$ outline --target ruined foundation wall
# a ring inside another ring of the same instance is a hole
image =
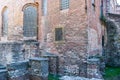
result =
[[[107,42],[106,51],[106,55],[107,61],[106,61],[108,65],[113,66],[120,66],[120,15],[116,14],[108,14],[107,27],[107,36],[108,34],[107,38],[108,36]]]

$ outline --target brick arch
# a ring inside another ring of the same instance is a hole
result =
[[[36,37],[37,40],[38,35],[37,37],[38,33],[38,19],[39,21],[38,16],[38,3],[28,3],[24,5],[22,11],[24,12],[23,19],[23,35],[26,37]],[[31,23],[32,23],[32,24],[31,25]]]
[[[39,3],[37,2],[35,3],[28,3],[23,6],[22,11],[25,11],[23,10],[29,6],[32,6],[37,8],[38,10]]]
[[[3,14],[4,12],[4,11],[9,7],[5,6],[2,8],[1,16]]]

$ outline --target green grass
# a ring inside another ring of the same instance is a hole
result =
[[[120,68],[116,67],[106,67],[105,72],[105,74],[104,79],[107,80],[114,80],[115,77],[120,76]]]
[[[49,73],[48,80],[59,80],[59,77],[61,76],[55,75],[57,76],[50,74]]]

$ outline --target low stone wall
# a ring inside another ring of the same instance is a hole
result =
[[[91,58],[93,59],[88,59],[87,66],[87,78],[95,78],[102,79],[103,78],[100,72],[100,60],[96,58]]]
[[[9,80],[29,80],[29,76],[27,75],[29,75],[28,70],[29,66],[28,61],[23,61],[21,62],[20,62],[8,64],[7,65],[8,76]]]
[[[21,60],[19,59],[23,60],[22,56],[19,54],[21,54],[21,50],[22,46],[23,43],[17,42],[8,42],[4,43],[0,43],[0,56],[1,54],[0,59],[0,63],[4,65],[5,65],[11,62],[15,62]]]
[[[46,58],[30,58],[30,60],[28,61],[22,61],[13,63],[7,64],[6,68],[2,66],[0,66],[0,80],[48,80],[48,73],[49,75],[48,66],[48,59]]]
[[[41,57],[48,58],[49,66],[49,73],[55,75],[59,74],[58,73],[58,69],[59,65],[58,60],[58,56],[55,55],[50,53],[48,53],[44,55]]]
[[[3,65],[9,64],[9,63],[21,61],[25,60],[29,60],[29,58],[36,57],[40,57],[39,48],[39,43],[37,41],[31,40],[26,40],[28,41],[14,42],[0,42],[0,56],[1,54],[0,59],[0,63]]]

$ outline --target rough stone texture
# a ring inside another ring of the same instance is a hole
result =
[[[59,62],[58,58],[59,57],[50,53],[45,53],[47,54],[41,55],[45,58],[48,58],[49,66],[49,73],[55,75],[59,74],[58,73],[58,69],[59,65],[58,60]]]
[[[48,66],[48,59],[46,58],[32,58],[28,61],[23,61],[7,64],[7,65],[5,68],[4,66],[0,65],[0,80],[48,80],[48,73],[49,75]]]
[[[22,62],[12,63],[7,65],[8,75],[9,80],[29,80],[28,71],[29,66],[28,61],[26,61]]]
[[[49,71],[48,70],[48,59],[46,58],[31,58],[29,63],[30,65],[30,71],[29,69],[30,73],[30,77],[31,75],[30,79],[33,80],[47,80],[48,78]]]
[[[91,78],[78,77],[77,75],[77,77],[73,76],[64,76],[59,79],[61,80],[103,80],[103,79]]]
[[[108,37],[107,41],[106,52],[106,57],[107,61],[106,61],[108,65],[113,66],[118,66],[119,68],[120,64],[120,15],[116,14],[108,14],[107,27],[107,32],[108,36],[106,37]]]
[[[0,43],[0,56],[1,54],[0,59],[1,64],[6,65],[8,63],[14,62],[19,60],[23,60],[23,56],[21,55],[22,53],[21,54],[22,43],[20,42],[21,43],[17,42],[10,42],[6,43]]]
[[[102,79],[103,78],[100,72],[100,65],[99,67],[100,63],[100,60],[96,58],[92,58],[94,59],[88,59],[87,68],[87,77],[89,78],[93,78],[93,77],[98,79]]]
[[[0,80],[8,80],[8,73],[6,67],[2,65],[0,65]]]
[[[28,60],[30,58],[36,57],[40,57],[41,53],[40,55],[39,46],[39,42],[35,40],[25,40],[23,45],[23,49],[22,50],[25,61],[27,59]]]
[[[1,54],[0,59],[0,63],[4,65],[5,65],[12,62],[16,62],[24,60],[27,60],[32,57],[39,57],[40,56],[39,47],[39,43],[36,41],[28,40],[30,41],[26,41],[22,42],[24,41],[18,42],[9,42],[5,43],[4,41],[4,43],[0,43],[0,56]]]

